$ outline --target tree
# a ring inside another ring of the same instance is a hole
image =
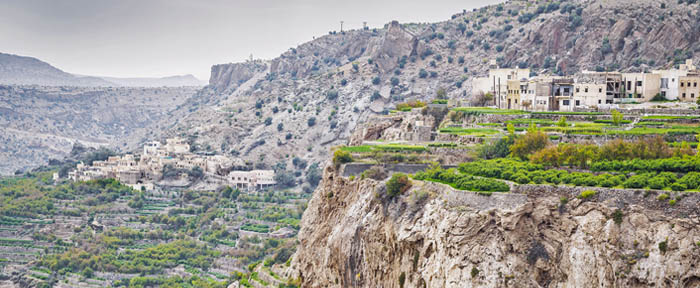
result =
[[[330,100],[334,100],[338,98],[338,91],[336,90],[330,89],[332,90],[327,91],[326,97]]]
[[[567,123],[567,121],[566,116],[562,116],[557,123],[557,126],[560,127],[564,127],[568,126]]]
[[[309,166],[309,167],[306,173],[306,178],[307,182],[312,186],[310,187],[316,187],[319,183],[321,179],[321,175],[320,170],[318,166],[318,163],[314,163]]]
[[[612,110],[611,113],[612,117],[612,121],[613,125],[617,126],[621,125],[623,118],[623,114],[616,110]]]
[[[314,117],[312,117],[308,119],[307,122],[308,126],[311,127],[315,125],[316,123],[316,118]]]
[[[444,88],[440,88],[437,90],[436,97],[438,99],[447,99],[447,95],[445,90]]]
[[[376,76],[372,79],[372,84],[376,85],[380,84],[381,80],[380,77]]]
[[[337,167],[341,164],[350,163],[348,162],[353,162],[353,160],[352,156],[349,152],[338,149],[334,153],[333,162]]]
[[[531,126],[525,135],[516,138],[513,145],[510,146],[510,150],[512,155],[521,159],[525,160],[534,152],[542,149],[546,147],[550,144],[549,138],[546,134]]]
[[[280,133],[283,129],[283,123],[278,123],[277,128],[277,129]]]
[[[268,126],[272,124],[272,119],[271,117],[267,117],[264,121],[265,126]]]
[[[412,186],[411,182],[406,174],[400,173],[394,173],[390,179],[386,184],[387,189],[387,193],[390,197],[394,197],[403,193],[408,190]]]

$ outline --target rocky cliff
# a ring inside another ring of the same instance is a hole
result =
[[[394,199],[383,196],[385,185],[383,181],[344,178],[333,166],[325,169],[323,181],[315,193],[303,217],[299,236],[300,244],[291,266],[291,276],[300,278],[304,287],[700,287],[700,220],[697,194],[688,195],[675,206],[670,207],[639,191],[599,190],[595,197],[584,201],[575,198],[579,189],[569,187],[523,186],[510,193],[483,196],[475,193],[455,190],[445,185],[415,181],[410,190]],[[567,202],[561,201],[561,197],[572,199]]]
[[[513,1],[454,14],[449,20],[435,23],[389,23],[383,27],[329,33],[293,48],[270,60],[218,65],[213,67],[209,86],[192,101],[198,102],[192,113],[169,131],[172,135],[185,133],[223,153],[233,153],[251,161],[262,161],[272,164],[282,158],[290,159],[296,156],[312,161],[326,160],[328,147],[346,143],[355,127],[373,115],[385,113],[394,108],[396,103],[408,100],[432,100],[442,90],[448,98],[467,102],[471,96],[471,78],[486,74],[490,60],[496,60],[500,67],[529,67],[536,73],[573,74],[581,70],[606,69],[640,71],[671,66],[695,55],[699,48],[700,26],[699,3],[692,1],[623,0],[619,1],[589,0],[571,0],[556,2]]]

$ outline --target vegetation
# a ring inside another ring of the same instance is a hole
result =
[[[438,166],[433,166],[423,172],[418,172],[412,177],[417,180],[421,180],[437,182],[447,184],[456,189],[483,192],[488,192],[484,194],[490,194],[490,192],[508,192],[511,188],[505,183],[497,180],[487,179],[459,173],[454,169],[445,170]]]
[[[394,197],[404,193],[406,191],[412,186],[411,182],[406,174],[400,173],[394,173],[387,183],[386,182],[387,196]]]

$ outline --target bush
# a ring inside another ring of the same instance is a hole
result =
[[[670,196],[667,194],[663,193],[663,194],[658,195],[656,199],[660,201],[664,201],[668,199]]]
[[[372,80],[372,84],[376,85],[380,84],[381,80],[378,76],[374,77]]]
[[[420,69],[419,74],[419,78],[426,78],[428,76],[428,72],[424,69]]]
[[[314,117],[312,117],[308,119],[307,122],[308,126],[311,127],[315,125],[316,123],[316,118]]]
[[[272,124],[272,119],[271,117],[267,117],[264,122],[265,126],[268,126]]]
[[[327,99],[332,100],[334,100],[338,98],[338,91],[336,90],[330,89],[332,90],[327,91],[326,95]]]
[[[521,159],[526,159],[534,152],[542,149],[549,145],[550,141],[548,136],[544,133],[538,130],[533,127],[531,127],[526,134],[520,137],[516,138],[514,144],[510,148],[512,155]]]
[[[581,192],[578,198],[581,199],[588,199],[596,195],[596,192],[593,190],[585,190]]]
[[[339,149],[334,152],[333,163],[337,166],[341,164],[349,163],[354,161],[353,160],[352,155],[348,152]]]
[[[614,222],[619,225],[622,223],[623,213],[620,209],[617,209],[613,212],[612,217]]]
[[[664,240],[658,244],[659,251],[663,254],[667,251],[668,245],[667,240]]]
[[[387,193],[390,197],[394,197],[403,193],[409,189],[412,185],[406,174],[400,173],[394,173],[390,179],[386,184],[387,189]]]

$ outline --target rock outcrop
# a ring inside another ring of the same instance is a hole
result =
[[[680,208],[654,208],[623,194],[605,193],[585,201],[571,197],[572,190],[531,186],[528,194],[516,193],[494,194],[490,197],[453,189],[445,185],[415,181],[411,190],[392,200],[384,196],[385,183],[369,179],[362,180],[345,178],[332,166],[325,169],[323,182],[316,191],[302,219],[298,251],[293,257],[290,276],[301,278],[303,287],[694,287],[700,286],[700,225],[698,195],[693,194],[678,202]],[[571,196],[567,204],[559,200],[566,195]]]

